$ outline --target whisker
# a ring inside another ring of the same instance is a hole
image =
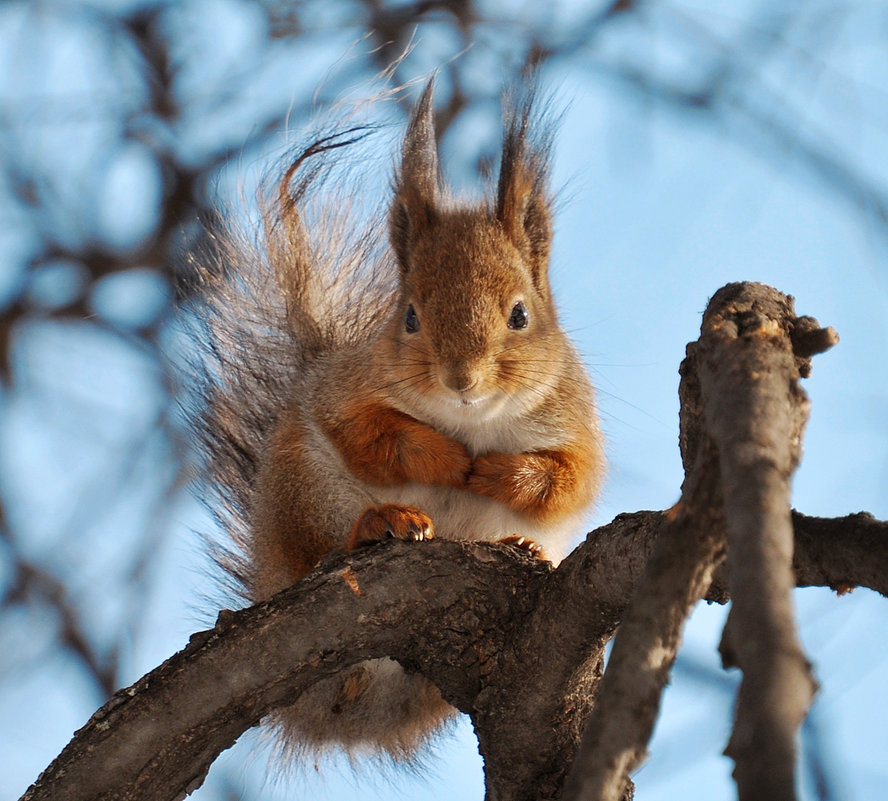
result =
[[[376,389],[392,389],[398,387],[405,387],[410,388],[420,386],[426,381],[428,381],[428,376],[424,373],[421,374],[411,375],[379,385]]]

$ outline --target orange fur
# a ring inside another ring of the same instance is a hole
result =
[[[589,469],[588,461],[579,449],[575,451],[542,451],[527,453],[490,453],[475,458],[467,485],[471,491],[487,496],[543,522],[563,517],[583,508],[588,502],[584,475]]]
[[[368,507],[355,523],[349,536],[347,547],[349,551],[361,546],[389,538],[416,541],[428,540],[434,537],[433,523],[429,517],[414,507],[405,507],[392,504]]]
[[[464,485],[471,463],[465,447],[434,429],[397,410],[375,402],[362,402],[349,407],[337,422],[325,421],[324,430],[355,476],[370,483],[387,486],[414,482],[431,485],[460,487]]]

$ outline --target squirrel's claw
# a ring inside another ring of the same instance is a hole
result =
[[[388,539],[400,539],[410,541],[424,541],[434,537],[432,520],[418,508],[391,504],[366,508],[354,525],[349,536],[347,547],[349,551],[362,546]]]
[[[536,558],[549,561],[542,546],[529,538],[519,535],[511,535],[495,541],[499,544],[511,545],[520,548]]]

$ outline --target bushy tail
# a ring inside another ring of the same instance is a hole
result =
[[[187,382],[196,389],[186,407],[202,463],[198,480],[199,492],[220,525],[223,536],[214,542],[213,555],[227,577],[226,586],[244,601],[255,600],[250,562],[250,519],[254,485],[267,440],[282,410],[291,403],[294,383],[313,361],[336,349],[350,347],[378,329],[396,282],[380,212],[367,213],[355,200],[360,180],[347,165],[347,155],[371,131],[354,127],[315,139],[292,159],[281,180],[266,186],[260,199],[261,221],[251,230],[220,218],[209,228],[205,246],[190,257],[192,269],[187,293],[190,299],[185,316],[193,345]]]

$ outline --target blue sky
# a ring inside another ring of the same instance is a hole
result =
[[[817,358],[805,387],[813,400],[803,462],[795,481],[794,506],[807,514],[836,516],[863,509],[888,519],[888,226],[848,200],[796,150],[779,151],[741,115],[694,116],[645,99],[588,64],[565,62],[544,73],[567,108],[556,149],[554,185],[561,189],[551,272],[565,327],[572,333],[596,381],[610,459],[609,484],[589,526],[607,522],[619,512],[666,507],[676,500],[682,476],[678,448],[678,368],[687,342],[695,339],[708,297],[729,280],[761,280],[795,296],[798,310],[838,329],[841,344]],[[61,524],[76,526],[86,473],[102,484],[108,448],[124,425],[145,429],[144,452],[119,454],[119,463],[134,475],[148,474],[165,453],[156,432],[162,378],[144,355],[94,331],[40,325],[21,333],[17,347],[20,385],[1,399],[0,466],[10,512],[34,554],[53,551]],[[824,589],[797,592],[801,633],[822,688],[810,718],[843,801],[867,801],[885,794],[888,750],[888,645],[885,600],[861,589],[840,599]],[[811,147],[842,153],[875,184],[885,189],[888,49],[870,29],[878,8],[864,4],[831,31],[828,45],[814,52],[790,41],[790,58],[752,60],[748,66],[765,98],[759,111],[782,122],[787,112],[767,92],[792,100],[796,128]],[[156,516],[148,483],[138,497],[120,496],[86,540],[66,544],[58,560],[97,559],[79,582],[84,593],[97,592],[127,549],[119,533],[124,522],[148,517],[159,533],[155,546],[163,557],[137,601],[140,610],[122,672],[130,683],[186,643],[188,634],[208,621],[197,535],[208,521],[186,495]],[[720,755],[728,736],[735,675],[721,672],[715,651],[725,610],[703,604],[692,619],[647,763],[637,777],[638,799],[685,799],[689,788],[714,801],[733,798],[729,761]],[[36,632],[24,640],[37,659],[25,673],[11,654],[0,658],[0,801],[17,798],[101,701],[75,667],[45,648],[49,633],[23,612],[8,628]],[[437,747],[428,777],[306,776],[295,782],[302,798],[482,798],[481,766],[470,728],[464,721]],[[156,201],[150,163],[136,146],[94,198],[101,213],[89,218],[113,236],[134,239]],[[246,4],[229,2],[214,22],[206,73],[194,72],[192,82],[223,82],[239,58],[260,48]],[[64,69],[65,41],[80,63],[88,45],[48,23],[44,47],[57,52],[52,70],[0,89],[0,108],[16,110],[16,97],[53,88],[101,90],[101,83]],[[295,74],[286,53],[270,52],[260,71],[262,82],[316,83],[352,41],[348,34],[319,40],[307,61],[312,67]],[[654,54],[645,34],[628,28],[602,43],[602,49],[657,59],[665,74],[696,69],[673,38],[658,36]],[[291,785],[263,779],[266,759],[247,737],[213,769],[264,785],[261,798],[285,798]],[[102,151],[100,124],[89,120],[73,139],[45,126],[33,148],[60,160],[76,151],[86,161]],[[127,292],[139,299],[135,313],[164,289],[148,276],[133,275],[105,289],[107,307],[126,310]],[[10,225],[0,239],[0,287],[15,282],[25,243]],[[690,18],[729,32],[748,4],[726,4],[719,15],[682,3]],[[220,191],[251,181],[263,163],[251,153],[220,178]],[[489,129],[470,117],[444,144],[445,161],[459,163],[461,136],[489,136]],[[97,637],[132,610],[133,599],[120,591],[130,606],[95,603]],[[192,142],[217,137],[221,116],[190,120]],[[45,277],[45,292],[60,292],[77,276],[64,267]],[[18,29],[0,17],[0,53]],[[246,114],[228,134],[246,136],[252,124]],[[216,799],[214,774],[195,798]],[[185,19],[202,19],[197,3],[183,4]],[[259,82],[256,103],[273,95]],[[816,797],[804,777],[804,798]]]

